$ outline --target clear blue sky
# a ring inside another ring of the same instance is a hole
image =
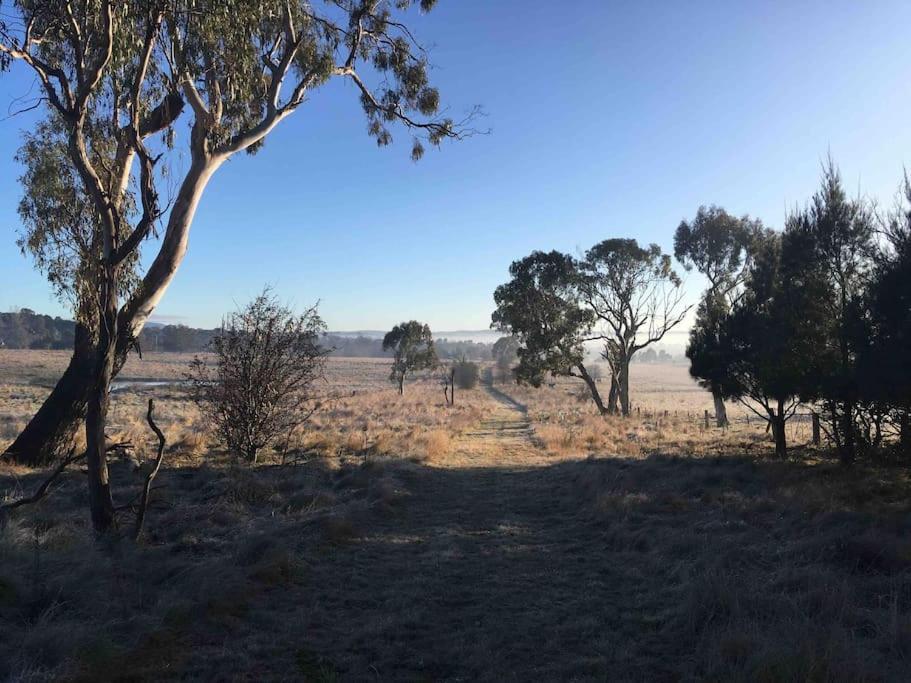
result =
[[[158,318],[211,327],[230,308],[270,282],[282,297],[302,305],[318,299],[331,329],[383,329],[402,319],[416,318],[446,330],[487,328],[495,286],[505,280],[509,263],[534,249],[579,250],[607,237],[630,236],[671,249],[674,227],[703,203],[717,203],[736,213],[748,212],[779,228],[787,208],[804,202],[817,186],[821,161],[830,149],[849,186],[889,203],[911,150],[911,48],[908,41],[911,4],[902,0],[869,2],[546,2],[539,0],[442,0],[430,15],[413,14],[416,33],[433,48],[434,78],[454,115],[481,103],[493,133],[429,152],[419,164],[409,161],[409,135],[401,131],[394,146],[379,150],[368,136],[353,87],[337,82],[318,92],[271,136],[257,157],[239,156],[218,172],[205,195],[192,232],[189,254],[158,311]],[[18,167],[12,161],[21,133],[35,118],[25,115],[0,121],[0,311],[23,306],[60,315],[68,313],[15,247]],[[31,78],[22,72],[0,78],[0,117],[33,87]],[[695,301],[702,283],[691,276],[687,285]]]

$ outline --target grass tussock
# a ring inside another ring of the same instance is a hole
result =
[[[831,466],[775,463],[747,458],[690,459],[656,456],[636,461],[589,460],[574,478],[574,489],[583,496],[592,517],[605,527],[605,540],[617,563],[631,568],[646,581],[647,601],[659,616],[654,623],[654,638],[681,656],[692,653],[686,672],[699,679],[732,681],[779,680],[900,680],[911,652],[911,487],[907,473],[874,468],[847,473]]]
[[[94,540],[87,521],[83,474],[70,470],[42,503],[13,512],[0,530],[0,681],[108,680],[114,670],[127,680],[521,680],[904,681],[911,656],[911,482],[905,469],[861,465],[847,471],[820,460],[774,462],[762,426],[740,422],[726,432],[703,426],[711,399],[687,378],[685,368],[634,368],[634,416],[601,418],[569,381],[535,390],[511,385],[457,392],[455,406],[448,406],[432,377],[410,382],[402,397],[389,387],[385,362],[330,361],[327,399],[311,423],[252,468],[219,449],[180,387],[137,388],[116,393],[108,432],[113,440],[133,443],[133,460],[112,457],[111,474],[118,503],[129,503],[141,483],[134,462],[151,456],[155,442],[142,420],[148,395],[155,395],[169,446],[141,543]],[[31,353],[18,376],[0,387],[0,433],[10,440],[48,390],[41,377],[57,370],[57,356]],[[42,475],[24,467],[0,468],[0,497],[7,499],[32,491]],[[156,372],[176,374],[176,360],[152,358]],[[794,444],[810,438],[797,423],[789,435]],[[0,351],[0,370],[12,358]]]
[[[714,427],[714,408],[710,394],[698,387],[682,365],[634,365],[632,369],[632,411],[629,417],[599,415],[584,385],[574,378],[552,378],[551,382],[539,388],[506,383],[496,385],[498,389],[525,407],[534,430],[536,443],[552,457],[576,457],[590,455],[606,455],[628,457],[645,457],[652,454],[671,454],[683,456],[713,456],[735,453],[765,454],[773,452],[773,443],[764,423],[739,404],[728,404],[728,413],[732,426],[723,430]],[[787,434],[791,445],[805,448],[811,436],[809,421],[797,419],[790,421]],[[606,399],[610,384],[605,380],[600,383],[601,397]],[[705,428],[705,411],[710,411],[710,426]]]
[[[167,671],[188,670],[210,676],[203,656],[216,634],[247,627],[252,615],[266,613],[282,600],[280,592],[304,580],[309,566],[334,545],[347,542],[382,516],[391,514],[407,494],[393,467],[371,464],[333,468],[319,461],[292,467],[203,467],[166,469],[160,474],[144,541],[138,545],[125,540],[98,543],[92,536],[85,513],[82,475],[75,471],[64,475],[58,490],[37,506],[12,512],[0,531],[0,679],[14,681],[105,680],[116,670],[126,679],[167,679]],[[249,647],[230,652],[221,671],[251,670],[268,634],[252,635]],[[15,475],[11,468],[0,472],[0,488],[11,498],[17,488],[31,490],[40,477],[37,473]],[[129,497],[136,485],[130,467],[114,465],[111,472],[121,496]],[[188,659],[188,653],[198,646],[200,655]],[[125,514],[121,524],[128,526],[130,517]]]

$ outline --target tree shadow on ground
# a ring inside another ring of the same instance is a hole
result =
[[[903,680],[911,648],[911,551],[907,476],[875,469],[842,470],[740,458],[691,459],[656,457],[641,459],[606,458],[563,462],[541,468],[437,468],[395,460],[334,469],[315,463],[305,467],[207,468],[166,471],[160,509],[150,519],[148,545],[121,553],[119,569],[102,571],[98,589],[120,582],[122,594],[146,585],[144,603],[108,596],[95,605],[74,599],[44,620],[44,631],[71,626],[76,615],[98,625],[98,632],[127,624],[138,633],[117,652],[79,663],[81,672],[111,662],[129,663],[137,676],[234,680],[340,679],[347,680]],[[50,549],[46,583],[75,592],[101,560]],[[25,518],[5,529],[2,542],[21,572],[30,567]],[[43,655],[37,628],[30,638],[16,633],[16,641],[33,661]],[[28,592],[25,583],[4,573],[0,580],[14,595]],[[62,495],[78,509],[78,491]],[[129,613],[111,618],[112,603]],[[7,598],[7,615],[14,615],[13,598]]]

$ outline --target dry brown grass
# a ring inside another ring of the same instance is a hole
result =
[[[712,406],[680,367],[636,368],[638,416],[601,419],[567,381],[537,391],[506,385],[457,393],[457,406],[448,407],[432,379],[413,381],[402,398],[388,385],[386,363],[332,359],[324,408],[285,453],[295,464],[279,465],[280,453],[251,469],[213,447],[197,413],[178,387],[133,388],[116,394],[110,433],[148,450],[150,435],[141,422],[146,397],[155,394],[170,446],[165,470],[158,476],[144,542],[96,542],[89,531],[81,473],[69,472],[47,500],[14,513],[0,531],[0,680],[109,680],[115,671],[125,680],[525,680],[904,681],[911,656],[911,485],[907,470],[860,467],[848,472],[823,461],[772,462],[767,437],[756,425],[739,424],[725,433],[702,427],[702,411]],[[48,389],[31,382],[54,360],[38,354],[0,388],[0,422],[11,436]],[[42,474],[4,465],[0,470],[0,499],[33,490]],[[140,482],[130,463],[111,463],[119,503],[129,501]]]
[[[124,540],[105,543],[94,542],[84,512],[83,477],[74,471],[66,475],[52,497],[27,510],[17,511],[0,529],[0,679],[13,681],[88,680],[165,680],[182,672],[191,679],[216,680],[259,669],[255,653],[273,635],[258,632],[255,620],[264,617],[306,573],[310,564],[334,547],[352,540],[380,516],[392,514],[404,493],[394,473],[379,466],[331,467],[317,461],[304,465],[250,469],[227,467],[167,468],[159,477],[146,539],[138,546]],[[246,647],[233,649],[228,666],[214,668],[226,633],[234,632],[250,628]],[[111,474],[121,496],[128,499],[140,482],[129,466],[113,465]],[[33,488],[38,477],[5,469],[0,476],[4,492]],[[294,671],[295,663],[285,660],[283,665]],[[129,513],[123,513],[122,524],[129,524]]]
[[[715,429],[713,418],[714,410],[711,397],[691,379],[685,365],[632,365],[632,413],[630,417],[599,416],[582,382],[572,378],[557,378],[540,388],[499,383],[496,387],[526,407],[539,444],[553,456],[611,455],[641,457],[656,453],[675,455],[702,456],[729,453],[754,453],[771,451],[772,445],[763,423],[739,403],[728,404],[728,411],[732,426],[724,430]],[[796,419],[789,423],[788,436],[792,445],[805,447],[810,438],[809,423]],[[710,427],[706,430],[704,416],[706,409],[711,413]],[[606,396],[609,386],[602,381],[602,394]]]

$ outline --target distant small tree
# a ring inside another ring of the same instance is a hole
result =
[[[654,363],[658,362],[658,356],[657,351],[653,348],[647,348],[640,354],[636,358],[639,362],[644,363]]]
[[[518,350],[520,346],[520,340],[516,337],[511,335],[499,338],[494,344],[492,349],[492,353],[496,366],[503,378],[508,377],[511,373],[513,367],[518,361]]]
[[[400,395],[403,393],[406,374],[425,369],[433,368],[438,362],[431,331],[428,325],[412,320],[395,326],[392,330],[385,335],[382,345],[384,351],[393,351],[393,360],[390,380],[397,384]]]
[[[467,390],[476,388],[480,379],[480,369],[478,365],[462,356],[453,366],[454,374],[454,383],[459,389]]]
[[[691,374],[713,395],[717,426],[722,427],[728,423],[719,376],[706,374],[708,368],[717,366],[711,356],[718,352],[716,345],[720,324],[742,293],[744,279],[749,269],[756,235],[762,228],[761,222],[747,217],[734,217],[723,209],[714,205],[709,207],[701,206],[692,222],[681,221],[676,231],[674,240],[675,256],[688,271],[694,268],[708,278],[709,286],[697,311],[696,323],[691,331],[687,354],[691,361]]]
[[[314,391],[314,383],[323,377],[327,350],[318,343],[325,326],[314,305],[299,316],[282,304],[266,289],[250,303],[227,317],[211,343],[214,361],[211,365],[198,356],[193,360],[187,377],[193,397],[226,446],[255,464],[259,452],[280,437],[287,436],[306,421],[318,406]]]

